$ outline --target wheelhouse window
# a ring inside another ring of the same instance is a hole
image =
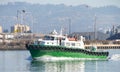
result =
[[[65,38],[57,37],[53,38],[56,40],[65,40]]]
[[[45,35],[44,40],[54,40],[54,37],[50,36],[46,36]]]
[[[70,43],[66,43],[66,46],[70,46]]]
[[[75,43],[70,44],[73,46],[75,46]]]
[[[76,43],[76,46],[80,46],[80,43]]]
[[[62,38],[62,40],[65,40],[65,38]]]

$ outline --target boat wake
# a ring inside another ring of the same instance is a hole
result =
[[[60,60],[65,61],[63,60],[67,61],[65,60],[71,60],[69,61],[74,60],[101,60],[97,58],[92,59],[94,58],[78,58],[66,57],[55,57],[47,55],[44,56],[35,58],[35,60],[42,61],[62,61]]]
[[[111,60],[116,60],[114,61],[120,60],[120,54],[115,54],[111,56],[110,59]]]

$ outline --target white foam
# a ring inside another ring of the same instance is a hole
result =
[[[67,60],[101,60],[97,58],[78,58],[66,57],[55,57],[46,55],[41,57],[37,57],[34,59],[41,61],[54,61]]]
[[[111,60],[120,60],[120,54],[115,54],[111,56],[110,59]]]

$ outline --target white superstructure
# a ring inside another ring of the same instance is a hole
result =
[[[44,36],[44,39],[37,39],[39,40],[34,43],[36,44],[45,45],[49,45],[60,46],[64,46],[70,48],[80,48],[84,49],[83,37],[81,35],[80,40],[78,40],[74,38],[68,38],[67,36],[59,35],[55,32],[55,34],[51,34]],[[53,31],[53,33],[54,33],[54,32]]]

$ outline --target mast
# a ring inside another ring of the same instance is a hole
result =
[[[92,50],[96,51],[97,49],[97,40],[96,42],[97,38],[97,29],[96,20],[96,16],[95,14],[94,21],[94,43],[93,41],[94,46],[93,46]]]
[[[97,29],[96,20],[96,16],[95,14],[94,21],[95,21],[94,24],[94,40],[98,39],[97,38]]]
[[[69,17],[69,35],[71,32],[71,19]]]

